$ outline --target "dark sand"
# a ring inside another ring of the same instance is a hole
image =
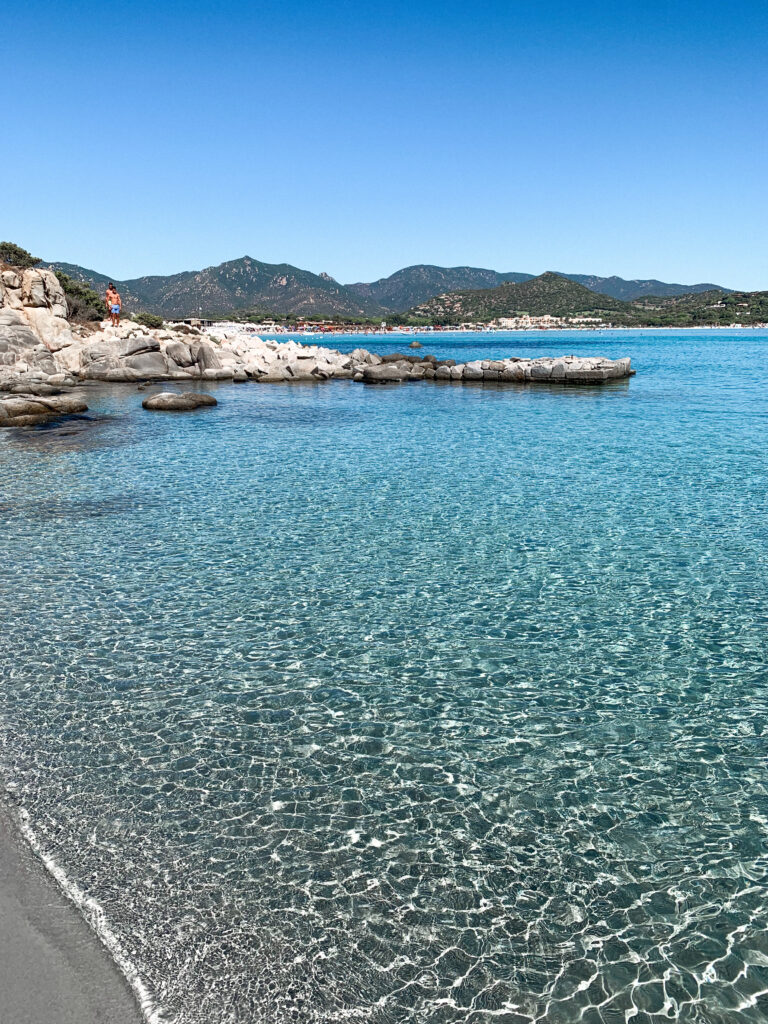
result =
[[[22,838],[8,809],[0,797],[0,1022],[11,1024],[141,1024],[143,1018],[127,982],[101,943]]]

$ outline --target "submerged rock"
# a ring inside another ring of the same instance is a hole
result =
[[[217,400],[209,394],[188,392],[180,393],[163,392],[144,399],[141,406],[145,409],[152,411],[191,411],[203,406],[217,406]]]

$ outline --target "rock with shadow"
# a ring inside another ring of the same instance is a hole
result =
[[[152,411],[180,412],[187,411],[192,411],[199,408],[218,405],[216,399],[211,395],[203,393],[184,392],[180,393],[163,392],[150,396],[143,400],[142,407],[147,410]]]
[[[362,371],[362,381],[366,384],[377,384],[377,385],[401,382],[409,379],[409,373],[410,367],[404,368],[402,364],[398,365],[390,363],[374,366],[366,366]]]
[[[66,416],[87,412],[87,404],[75,395],[50,395],[12,394],[0,397],[0,428],[11,427],[32,426],[45,423]]]

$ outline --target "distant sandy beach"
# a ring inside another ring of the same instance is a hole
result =
[[[128,984],[98,939],[25,842],[9,809],[0,798],[0,1019],[17,1024],[141,1024],[143,1017]]]

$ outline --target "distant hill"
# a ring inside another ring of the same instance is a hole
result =
[[[548,272],[520,283],[505,283],[493,289],[466,290],[438,296],[408,311],[409,316],[450,324],[469,322],[486,322],[498,317],[513,316],[518,313],[527,313],[533,316],[549,315],[556,316],[569,316],[579,314],[625,312],[628,304],[609,296],[596,293],[582,285],[554,272]]]
[[[347,289],[364,299],[371,300],[392,311],[400,312],[422,303],[439,294],[461,290],[494,288],[507,281],[521,282],[529,279],[534,275],[523,273],[501,273],[491,270],[466,266],[447,268],[430,265],[416,265],[399,270],[390,276],[371,283],[357,283],[346,285]]]
[[[377,302],[358,296],[326,274],[316,275],[287,264],[271,265],[246,257],[197,271],[190,271],[168,276],[152,276],[122,281],[70,264],[59,263],[49,264],[101,292],[109,280],[113,280],[120,290],[127,312],[142,309],[170,318],[194,315],[215,316],[242,309],[260,308],[279,314],[328,317],[336,315],[357,317],[380,316],[386,313]]]
[[[616,326],[637,327],[677,327],[738,324],[744,326],[768,323],[768,292],[730,292],[718,289],[671,296],[643,296],[628,302],[595,292],[563,275],[548,273],[521,283],[505,283],[494,289],[460,291],[436,297],[411,309],[403,316],[402,320],[424,320],[439,324],[456,324],[464,322],[487,322],[502,317],[525,313],[535,316],[547,315],[565,317],[582,314],[598,316]]]
[[[165,276],[149,276],[124,281],[74,264],[58,262],[46,264],[103,293],[109,280],[116,282],[128,312],[143,310],[170,318],[199,315],[220,317],[244,312],[317,317],[383,318],[424,305],[435,297],[451,293],[490,291],[508,284],[522,284],[543,278],[520,272],[503,272],[471,267],[411,266],[374,282],[343,285],[326,274],[317,275],[288,264],[267,264],[247,256],[212,267]],[[707,285],[676,285],[653,280],[628,281],[618,277],[554,274],[594,293],[620,301],[633,301],[652,296],[665,297],[695,294],[713,290],[722,295],[729,290]]]
[[[685,285],[663,282],[653,279],[626,280],[618,276],[604,277],[575,274],[566,274],[558,272],[561,276],[566,277],[596,292],[624,301],[631,301],[646,296],[664,297],[706,292],[713,290],[720,292],[727,292],[730,290],[711,283]]]
[[[630,316],[640,324],[651,326],[695,326],[741,324],[745,326],[768,323],[768,291],[744,292],[727,292],[720,289],[707,292],[677,296],[656,297],[648,296],[632,302]]]

